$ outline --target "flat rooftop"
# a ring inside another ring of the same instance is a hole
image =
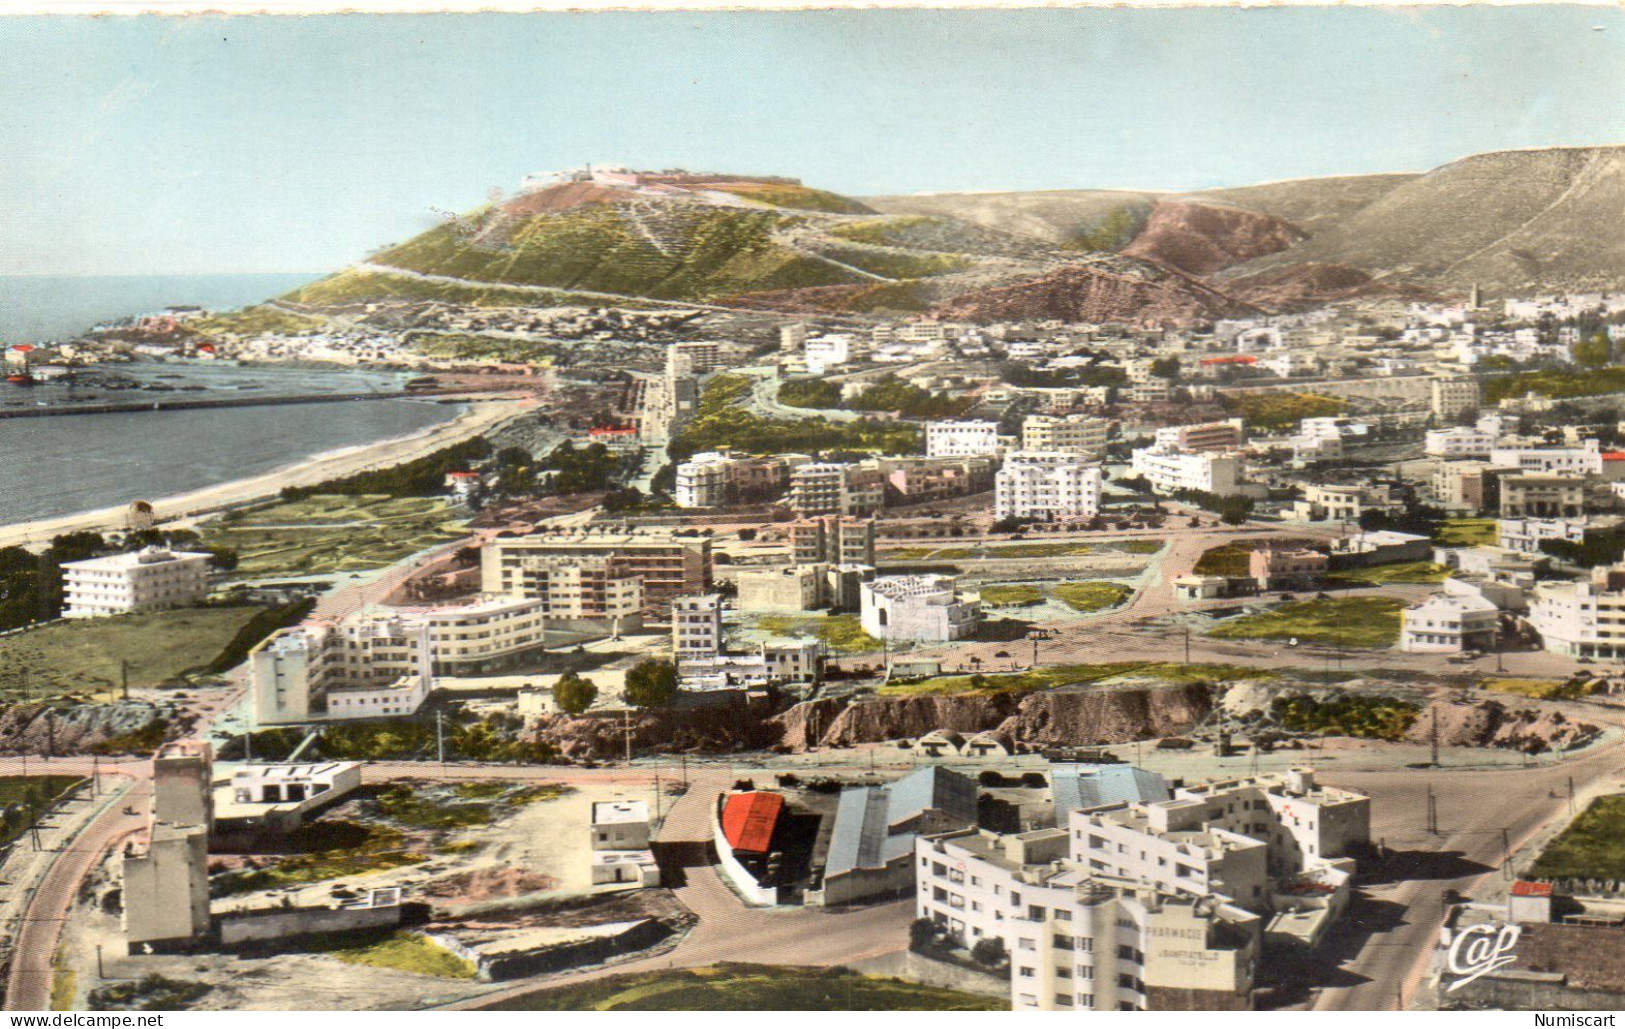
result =
[[[650,820],[649,803],[643,800],[607,801],[594,802],[592,809],[592,823],[596,825],[613,824],[646,823]]]

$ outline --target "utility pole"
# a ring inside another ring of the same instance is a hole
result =
[[[93,755],[92,794],[92,798],[99,796],[99,755]]]
[[[629,717],[630,714],[629,709],[623,709],[623,731],[625,742],[625,759],[628,766],[632,763],[632,738]]]
[[[660,818],[660,807],[661,797],[660,774],[659,768],[657,765],[654,772],[654,805],[655,821],[658,822]]]
[[[1187,667],[1191,662],[1190,650],[1190,629],[1188,625],[1183,629],[1184,647],[1184,663]]]
[[[103,949],[101,944],[97,944],[96,948],[98,979],[102,981],[106,979],[103,961]]]
[[[1438,820],[1437,799],[1431,785],[1427,789],[1427,799],[1426,830],[1428,834],[1436,836],[1440,834]]]
[[[1430,734],[1431,756],[1431,764],[1435,767],[1439,767],[1439,743],[1437,719],[1437,708],[1433,707],[1431,714]]]
[[[439,764],[443,766],[445,762],[443,724],[443,709],[436,709],[436,718],[437,758]]]
[[[127,659],[121,658],[120,665],[121,673],[122,695],[124,700],[129,700],[129,663]]]
[[[1575,813],[1575,791],[1573,777],[1569,776],[1567,779],[1567,790],[1568,812],[1571,816]]]
[[[1509,829],[1506,827],[1502,827],[1501,832],[1504,856],[1502,864],[1503,872],[1503,877],[1508,879],[1512,878],[1511,866],[1512,856],[1512,851],[1510,846]]]

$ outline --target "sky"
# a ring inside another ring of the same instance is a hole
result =
[[[159,274],[332,270],[507,191],[528,173],[594,163],[788,176],[845,194],[1119,187],[1180,190],[1333,174],[1425,170],[1473,153],[1515,147],[1625,143],[1625,12],[1615,7],[1496,7],[1121,10],[737,12],[277,17],[0,17],[0,275]]]

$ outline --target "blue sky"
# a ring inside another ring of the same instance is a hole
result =
[[[435,223],[435,211],[475,207],[494,186],[513,191],[524,173],[592,162],[792,175],[848,195],[922,191],[1108,187],[1183,189],[1330,174],[1426,169],[1471,153],[1511,147],[1625,142],[1625,12],[1604,7],[1379,8],[599,14],[185,18],[0,18],[0,274],[117,274],[330,270]]]

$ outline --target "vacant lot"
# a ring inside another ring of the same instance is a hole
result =
[[[1491,545],[1496,544],[1498,531],[1496,519],[1455,518],[1445,520],[1434,538],[1441,546],[1462,547],[1468,546]]]
[[[236,577],[249,578],[326,574],[361,571],[384,567],[414,553],[461,536],[464,522],[455,518],[446,502],[439,498],[319,495],[226,516],[206,527],[205,545],[231,548],[240,554]]]
[[[1398,639],[1403,602],[1387,597],[1360,597],[1307,601],[1285,604],[1269,612],[1244,616],[1222,623],[1209,632],[1212,637],[1231,639],[1285,640],[1295,639],[1301,642],[1373,649],[1391,647]]]
[[[894,979],[864,976],[846,969],[822,969],[726,963],[708,967],[616,976],[593,982],[530,994],[493,1005],[500,1010],[557,1011],[673,1010],[700,1011],[975,1011],[1008,1010],[1008,1002],[1002,998],[981,996]]]
[[[1546,878],[1625,879],[1625,794],[1598,798],[1562,833],[1550,843],[1531,868],[1531,874]]]
[[[1487,679],[1480,684],[1482,689],[1540,700],[1562,699],[1567,700],[1578,699],[1592,691],[1583,677],[1566,680],[1506,677]]]
[[[1357,586],[1376,586],[1394,584],[1430,584],[1442,582],[1451,575],[1451,568],[1425,561],[1414,561],[1341,570],[1329,577],[1331,582]]]
[[[121,660],[127,662],[131,687],[157,686],[177,682],[187,671],[200,670],[211,663],[260,608],[245,606],[218,607],[210,606],[57,622],[0,639],[0,693],[16,698],[25,691],[36,699],[67,694],[108,694],[121,686]]]
[[[1134,590],[1120,583],[1099,581],[1061,583],[1051,590],[1054,596],[1079,612],[1089,613],[1114,607],[1123,602]]]
[[[755,629],[777,638],[815,637],[825,644],[831,652],[838,654],[877,652],[883,648],[883,642],[867,634],[862,628],[858,615],[763,616],[756,620]]]

